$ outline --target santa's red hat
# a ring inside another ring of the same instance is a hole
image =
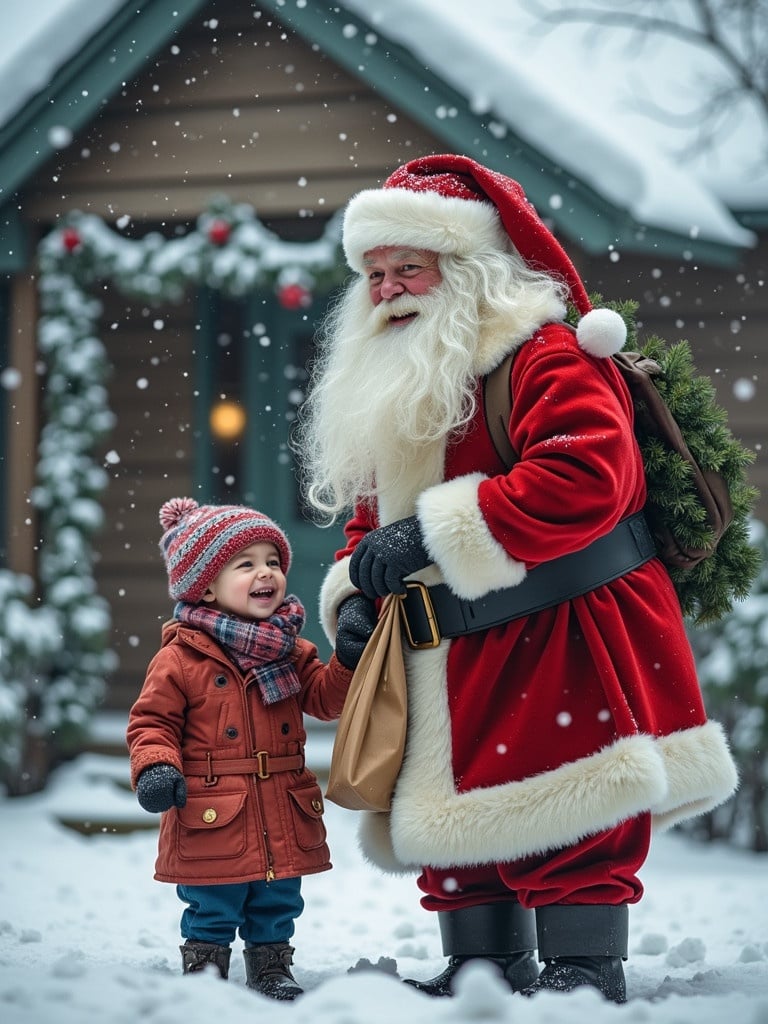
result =
[[[582,315],[576,332],[580,346],[593,355],[605,357],[620,351],[626,341],[626,327],[620,315],[608,309],[593,309],[585,288],[568,255],[539,217],[518,182],[463,156],[446,154],[418,158],[403,165],[390,175],[381,189],[364,190],[352,198],[345,212],[342,243],[351,269],[364,273],[363,254],[379,246],[399,245],[464,256],[490,251],[509,251],[510,243],[530,267],[553,275],[566,283],[572,303]]]

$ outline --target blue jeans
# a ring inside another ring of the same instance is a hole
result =
[[[182,901],[188,904],[181,917],[181,935],[186,939],[229,946],[238,932],[247,947],[255,945],[288,941],[294,933],[294,920],[302,913],[304,902],[300,894],[301,877],[294,877],[267,882],[259,880],[246,883],[199,886],[177,885],[177,894]]]

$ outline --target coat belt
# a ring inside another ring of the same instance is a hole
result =
[[[409,644],[413,649],[435,648],[440,641],[491,628],[571,600],[627,574],[657,555],[656,546],[644,515],[640,512],[620,521],[614,529],[580,550],[536,566],[518,586],[497,590],[475,601],[460,600],[445,584],[429,586],[414,580],[406,583],[407,592],[401,601],[404,631]]]
[[[182,767],[184,776],[202,776],[211,785],[220,775],[256,774],[260,779],[265,779],[274,773],[289,771],[302,771],[305,765],[304,754],[278,756],[270,754],[266,751],[258,751],[251,757],[230,759],[226,758],[215,758],[209,754],[205,760],[185,760]]]

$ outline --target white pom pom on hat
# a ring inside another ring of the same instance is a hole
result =
[[[610,357],[622,349],[626,341],[626,324],[619,314],[608,308],[591,309],[579,320],[576,333],[578,344],[583,350],[596,357],[603,358]]]
[[[182,497],[178,497],[170,499],[163,504],[159,512],[159,521],[164,531],[166,531],[177,525],[186,516],[199,507],[198,502],[192,498]]]
[[[626,340],[626,327],[620,315],[608,309],[593,309],[584,285],[566,252],[540,218],[519,183],[464,156],[447,154],[417,158],[401,166],[388,177],[381,189],[364,190],[351,199],[345,212],[342,237],[346,258],[353,271],[364,272],[364,254],[377,246],[400,245],[465,256],[481,251],[499,251],[511,243],[528,265],[565,281],[570,299],[582,316],[577,329],[577,341],[585,352],[604,359],[621,350]]]

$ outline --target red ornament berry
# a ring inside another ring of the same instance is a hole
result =
[[[208,229],[208,236],[210,241],[217,246],[222,246],[228,241],[231,231],[231,225],[226,220],[220,219],[213,220]]]
[[[82,245],[82,240],[78,231],[73,228],[67,228],[62,231],[62,244],[66,251],[71,253]]]
[[[309,291],[303,285],[296,283],[283,286],[278,292],[278,300],[283,308],[288,309],[294,309],[305,308],[311,305],[312,297]]]

